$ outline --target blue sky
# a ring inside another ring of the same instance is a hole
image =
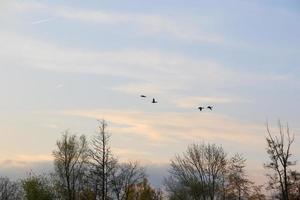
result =
[[[267,157],[265,153],[265,124],[267,120],[276,128],[277,119],[290,123],[291,129],[296,136],[295,159],[300,157],[298,116],[300,112],[298,104],[300,97],[299,66],[300,4],[296,1],[252,1],[248,0],[214,1],[41,1],[0,1],[0,45],[0,110],[0,135],[1,139],[0,168],[4,174],[12,174],[8,169],[15,168],[21,172],[52,160],[51,153],[55,146],[55,142],[64,130],[69,129],[75,133],[86,134],[89,138],[95,133],[98,118],[104,118],[109,121],[114,153],[122,160],[137,159],[146,165],[166,165],[175,154],[183,152],[188,144],[201,141],[219,143],[230,153],[241,152],[248,158],[248,169],[255,179],[262,179],[255,175],[257,171],[264,175],[262,166]],[[138,97],[142,93],[158,99],[159,104],[153,105]],[[198,113],[197,106],[214,104],[214,111]]]

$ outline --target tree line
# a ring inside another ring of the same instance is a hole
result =
[[[174,200],[240,200],[244,199],[255,200],[275,199],[286,200],[295,200],[300,199],[300,174],[292,167],[297,164],[292,159],[291,147],[294,142],[294,137],[290,132],[288,125],[284,127],[279,121],[279,134],[273,134],[267,124],[266,152],[269,157],[268,162],[263,164],[268,171],[267,177],[269,182],[265,185],[256,185],[249,177],[245,169],[247,160],[241,154],[237,153],[230,157],[220,145],[205,143],[188,145],[186,152],[175,156],[170,162],[168,174],[165,178],[162,188],[153,188],[149,182],[145,169],[137,162],[120,162],[112,153],[110,143],[110,135],[107,130],[107,121],[101,120],[98,126],[98,131],[89,142],[84,135],[78,136],[66,131],[56,143],[56,149],[52,152],[54,159],[54,172],[44,175],[36,175],[32,173],[22,180],[12,181],[5,177],[0,178],[0,200],[106,200],[161,200],[165,199]]]

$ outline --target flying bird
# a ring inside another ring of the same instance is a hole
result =
[[[140,97],[145,98],[147,97],[144,95],[140,95]]]
[[[156,98],[153,98],[152,103],[159,103],[154,99]]]
[[[201,106],[197,108],[201,111],[205,108],[203,107],[201,107]]]
[[[213,107],[211,106],[207,106],[208,109],[212,110]]]

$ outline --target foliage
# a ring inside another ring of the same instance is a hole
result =
[[[54,194],[52,193],[53,189],[49,184],[50,181],[45,177],[39,176],[31,176],[26,179],[23,180],[22,183],[23,188],[25,197],[26,200],[50,200],[54,199]]]

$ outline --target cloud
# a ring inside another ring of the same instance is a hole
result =
[[[28,173],[33,174],[32,173],[37,175],[41,174],[45,174],[53,172],[54,168],[53,163],[52,161],[32,162],[20,163],[22,164],[17,165],[15,164],[11,165],[11,163],[17,163],[21,161],[16,161],[10,160],[12,161],[5,161],[8,163],[5,165],[3,165],[3,162],[0,162],[0,176],[4,176],[14,180],[18,180],[24,178],[25,178],[30,174]],[[146,164],[141,164],[142,166],[146,168],[146,172],[149,177],[149,180],[152,185],[157,188],[162,187],[164,177],[167,176],[167,170],[169,166],[168,164],[157,164],[150,163]]]
[[[198,28],[194,28],[194,26],[188,26],[185,24],[180,24],[176,21],[159,15],[149,14],[116,12],[116,11],[93,10],[89,10],[59,6],[52,6],[45,4],[37,2],[31,2],[27,3],[21,2],[11,4],[19,12],[34,12],[38,13],[41,12],[46,13],[52,17],[42,20],[37,20],[35,24],[46,22],[54,18],[58,18],[68,20],[87,23],[94,23],[101,24],[118,25],[122,24],[131,25],[137,28],[139,32],[145,35],[159,35],[164,34],[165,36],[183,40],[197,42],[213,43],[222,44],[224,39],[221,36],[210,33],[206,33]]]
[[[150,152],[142,151],[140,150],[127,148],[113,147],[112,150],[113,154],[122,162],[127,162],[128,160],[132,161],[136,161],[140,162],[144,164],[149,163],[151,163],[151,160],[145,159],[146,158],[150,156],[151,156],[151,154]]]
[[[238,102],[247,103],[251,101],[243,99],[242,98],[234,97],[218,97],[200,96],[191,96],[189,97],[183,97],[175,98],[174,102],[178,107],[185,108],[190,108],[194,107],[194,108],[200,105],[207,104],[221,104],[236,103]]]
[[[10,165],[6,166],[0,165],[0,176],[3,177],[8,177],[13,180],[19,180],[25,178],[27,178],[30,174],[34,174],[38,175],[52,173],[54,169],[53,166],[53,162],[51,161],[44,161],[40,162],[28,162],[24,164],[20,165]],[[16,162],[14,161],[13,161],[14,163]]]
[[[97,119],[106,119],[122,126],[112,127],[112,132],[120,134],[144,136],[142,137],[147,140],[154,142],[160,142],[160,144],[169,144],[176,143],[180,141],[185,141],[188,143],[192,141],[196,138],[207,141],[218,141],[222,143],[222,141],[228,141],[239,144],[247,144],[251,141],[256,144],[260,143],[264,143],[264,136],[260,135],[264,130],[263,126],[260,126],[252,124],[248,124],[232,118],[222,115],[207,113],[199,114],[198,112],[190,113],[160,112],[159,113],[153,112],[131,111],[120,111],[108,110],[102,109],[104,110],[66,110],[57,113],[64,115],[83,117]]]
[[[47,70],[64,72],[81,73],[97,74],[117,76],[133,80],[138,82],[130,82],[115,86],[112,89],[129,93],[137,88],[142,89],[149,90],[153,93],[175,90],[181,90],[188,89],[197,85],[206,85],[208,89],[216,86],[227,85],[237,85],[241,86],[249,84],[258,84],[267,81],[290,81],[290,75],[285,75],[271,74],[267,75],[234,70],[233,68],[227,67],[222,65],[216,60],[192,58],[188,55],[162,51],[154,49],[148,49],[126,48],[111,50],[85,50],[78,48],[70,48],[57,44],[43,41],[23,35],[0,29],[0,43],[8,48],[0,50],[1,62],[2,66],[42,69]]]
[[[149,164],[145,166],[147,175],[149,175],[149,180],[152,185],[157,188],[161,188],[163,187],[163,183],[165,176],[166,178],[168,174],[169,164]]]
[[[4,59],[0,60],[3,66],[13,66],[65,72],[98,74],[118,76],[141,81],[147,84],[147,88],[164,88],[182,88],[182,85],[186,85],[192,81],[199,81],[197,75],[200,70],[203,75],[201,82],[222,82],[231,72],[223,69],[216,63],[212,61],[195,60],[185,56],[153,50],[135,49],[125,49],[110,51],[88,51],[79,49],[69,48],[57,45],[53,43],[49,43],[26,37],[13,33],[0,31],[0,42],[7,47],[5,50],[0,50],[0,54]],[[121,87],[133,87],[130,84]]]
[[[192,27],[188,27],[184,25],[176,23],[171,20],[160,16],[154,15],[137,14],[105,12],[106,11],[79,10],[76,10],[61,8],[55,11],[56,15],[66,19],[83,21],[86,22],[97,23],[120,24],[129,24],[137,26],[144,34],[165,34],[172,37],[184,40],[197,42],[218,43],[223,43],[223,39],[219,36],[215,36],[212,34],[207,34],[199,30]]]
[[[257,154],[265,151],[265,128],[263,124],[259,125],[246,122],[223,115],[208,113],[192,113],[158,112],[128,111],[125,110],[121,111],[102,109],[100,110],[67,110],[60,112],[56,112],[56,114],[82,118],[101,119],[103,118],[109,121],[109,132],[112,133],[112,141],[115,138],[132,138],[142,146],[142,150],[133,142],[128,143],[123,140],[123,144],[126,148],[121,145],[112,149],[115,154],[123,160],[140,160],[146,167],[151,165],[150,169],[153,181],[158,185],[162,182],[158,177],[153,175],[153,169],[155,175],[155,165],[160,166],[157,173],[163,173],[166,177],[169,160],[176,154],[180,154],[185,151],[187,146],[192,143],[197,143],[206,142],[215,143],[224,147],[225,151],[232,155],[237,152],[247,155],[247,170],[252,180],[256,181],[260,184],[265,183],[263,167],[263,158],[255,158]]]
[[[20,168],[25,167],[30,163],[35,163],[48,162],[53,160],[53,157],[50,155],[38,155],[22,154],[18,154],[16,155],[11,155],[9,159],[8,159],[5,157],[0,157],[0,168],[7,168],[16,167]]]
[[[8,5],[7,3],[9,9],[12,10],[14,10],[16,12],[30,12],[45,11],[46,7],[45,5],[40,2],[34,0],[30,0],[25,3],[26,2],[16,1],[10,1]]]
[[[182,82],[169,80],[169,81],[160,80],[157,80],[153,81],[142,81],[131,83],[124,83],[124,84],[111,87],[112,90],[128,94],[132,94],[136,95],[138,91],[141,94],[145,94],[148,96],[154,96],[168,94],[172,93],[173,90],[177,89],[185,89],[185,83]]]

